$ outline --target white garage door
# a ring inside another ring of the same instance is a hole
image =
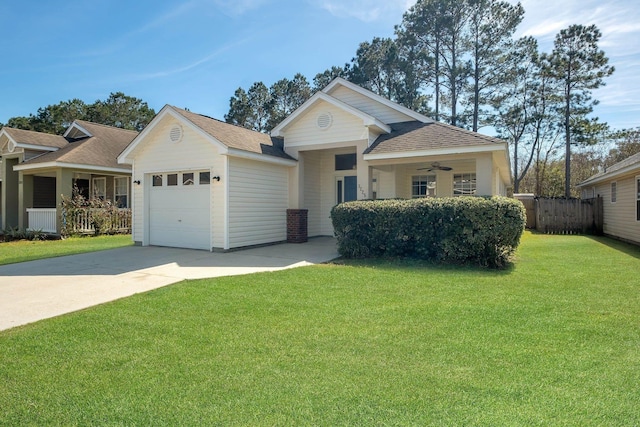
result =
[[[206,171],[154,174],[150,191],[149,218],[150,245],[200,249],[210,250],[210,174]]]

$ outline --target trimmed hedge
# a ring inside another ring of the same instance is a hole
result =
[[[429,198],[402,200],[355,201],[339,204],[332,209],[331,217],[338,242],[338,252],[347,258],[386,257],[406,257],[460,264],[471,264],[497,268],[505,266],[511,259],[519,243],[526,221],[524,205],[518,200],[498,196],[490,197]]]

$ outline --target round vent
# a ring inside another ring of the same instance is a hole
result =
[[[13,153],[15,149],[15,144],[14,142],[10,140],[7,145],[7,148],[10,153]]]
[[[328,129],[332,124],[332,116],[329,112],[325,112],[320,114],[319,114],[317,118],[317,126],[322,130]]]
[[[176,143],[181,141],[183,134],[183,130],[181,126],[177,125],[172,127],[169,133],[169,137],[172,142]]]

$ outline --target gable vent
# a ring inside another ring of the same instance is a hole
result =
[[[322,130],[328,129],[332,124],[332,116],[329,112],[325,112],[320,114],[319,114],[317,118],[317,126]]]
[[[172,127],[169,133],[169,137],[172,142],[176,143],[181,141],[183,134],[183,130],[181,126],[177,125]]]
[[[10,153],[13,153],[15,149],[15,144],[11,139],[8,143],[7,148]]]

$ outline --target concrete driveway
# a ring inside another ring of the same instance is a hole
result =
[[[282,244],[225,253],[212,253],[204,251],[157,247],[130,247],[0,266],[0,330],[6,329],[71,312],[171,284],[186,279],[226,276],[278,270],[325,262],[338,257],[334,238],[312,238],[307,244]]]

